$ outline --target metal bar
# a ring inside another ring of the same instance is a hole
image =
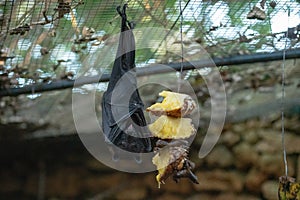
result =
[[[37,93],[56,90],[69,88],[81,86],[86,84],[90,84],[100,82],[105,82],[109,81],[110,74],[103,74],[99,79],[99,76],[83,77],[76,79],[76,81],[72,80],[62,80],[56,81],[49,83],[43,83],[30,85],[19,88],[12,88],[4,89],[0,90],[0,97],[9,96],[17,96],[21,94],[28,94]],[[265,62],[279,60],[283,59],[283,51],[277,51],[279,52],[267,53],[260,53],[248,55],[241,55],[233,56],[225,58],[215,58],[189,62],[183,62],[183,70],[187,70],[198,69],[206,67],[221,66],[225,66],[244,64],[248,63]],[[141,68],[137,68],[137,76],[144,76],[156,74],[166,73],[174,71],[181,71],[181,63],[171,63],[169,64],[154,64],[147,67]],[[287,50],[285,54],[286,59],[291,59],[300,58],[300,48],[297,49]]]

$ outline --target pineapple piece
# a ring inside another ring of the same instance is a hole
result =
[[[191,113],[196,106],[195,103],[189,95],[166,91],[162,91],[159,95],[165,98],[161,103],[157,103],[147,108],[147,111],[159,117],[151,124],[148,127],[154,137],[158,138],[155,149],[155,155],[152,160],[153,164],[156,165],[158,172],[156,179],[159,188],[162,183],[170,176],[172,176],[174,181],[178,182],[180,178],[189,178],[193,183],[198,184],[198,180],[191,170],[196,166],[188,158],[188,146],[184,143],[187,143],[186,139],[197,133],[192,123],[192,119],[188,118],[181,118]]]
[[[282,176],[279,178],[279,182],[278,195],[279,200],[300,200],[300,183],[295,182],[295,178],[284,176]]]
[[[156,180],[158,183],[158,188],[160,188],[160,185],[166,183],[164,182],[169,176],[173,175],[174,176],[176,172],[183,170],[185,166],[185,161],[187,156],[187,152],[188,151],[183,148],[179,147],[165,147],[167,148],[161,150],[153,157],[152,161],[154,165],[156,165],[158,171],[158,175],[156,176]]]
[[[159,189],[162,182],[164,184],[163,176],[167,173],[164,173],[168,170],[166,170],[169,163],[169,160],[170,156],[168,154],[164,153],[162,154],[158,153],[153,157],[152,162],[155,166],[156,164],[156,167],[158,171],[158,173],[156,177],[156,180],[158,184],[158,187]]]
[[[183,139],[188,138],[196,133],[196,129],[194,127],[190,118],[177,118],[171,117],[164,115],[162,115],[153,123],[148,126],[150,130],[154,137],[155,137],[163,139]]]
[[[177,117],[181,117],[185,116],[189,114],[193,111],[196,106],[195,102],[193,100],[189,95],[178,93],[167,91],[163,91],[158,94],[163,97],[164,97],[164,100],[160,103],[156,103],[146,109],[148,111],[158,116],[165,114],[169,116]]]
[[[153,158],[152,161],[154,165],[156,165],[158,171],[158,175],[156,176],[156,180],[158,183],[158,188],[160,188],[160,185],[166,183],[164,182],[168,177],[172,176],[174,181],[178,182],[180,178],[189,178],[193,183],[198,184],[199,184],[197,176],[193,174],[192,169],[194,169],[195,165],[194,163],[189,160],[188,159],[188,150],[186,146],[182,145],[178,146],[173,146],[170,142],[169,145],[159,150]]]

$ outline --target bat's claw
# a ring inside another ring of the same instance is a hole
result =
[[[112,155],[112,159],[114,162],[118,162],[120,159],[120,157],[118,151],[112,146],[110,146],[109,148],[109,152],[110,151]]]
[[[140,154],[139,154],[135,156],[134,155],[134,160],[135,160],[137,164],[141,164],[143,161]]]

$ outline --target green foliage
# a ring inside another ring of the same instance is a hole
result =
[[[269,22],[267,21],[263,21],[265,22],[259,22],[255,24],[252,27],[251,25],[251,29],[252,29],[258,32],[259,34],[264,35],[271,32],[271,26]]]
[[[170,8],[168,9],[174,8],[174,6],[176,2],[176,0],[167,0],[166,3],[166,8]]]
[[[140,63],[145,62],[149,60],[153,54],[154,53],[150,50],[152,49],[137,49],[136,52],[136,63]]]
[[[231,20],[232,25],[237,26],[242,26],[244,25],[243,20],[245,20],[241,18],[241,17],[247,9],[249,5],[249,2],[247,1],[237,1],[234,3],[230,3],[228,4],[229,8],[229,12],[228,14]]]

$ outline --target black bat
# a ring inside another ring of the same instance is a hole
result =
[[[137,88],[136,74],[135,69],[135,40],[132,31],[134,25],[127,20],[126,11],[126,3],[121,11],[120,5],[117,10],[122,19],[121,28],[121,33],[119,39],[119,43],[116,58],[113,67],[107,90],[103,95],[102,100],[102,128],[108,143],[115,145],[124,150],[136,153],[151,152],[152,148],[151,138],[147,137],[149,132],[143,111],[144,106]]]

